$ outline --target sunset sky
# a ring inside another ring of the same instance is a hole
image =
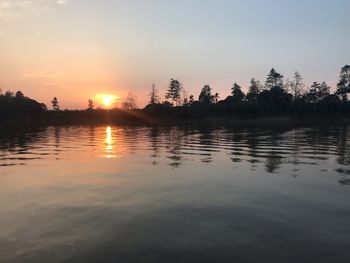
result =
[[[111,94],[124,98],[129,91],[137,95],[138,106],[146,105],[151,87],[154,82],[163,98],[171,77],[179,79],[188,93],[197,96],[202,86],[208,83],[223,98],[229,94],[232,83],[237,82],[246,89],[251,76],[263,81],[271,67],[291,78],[295,70],[301,71],[307,85],[314,81],[326,81],[334,87],[341,67],[350,63],[350,0],[317,0],[133,0],[0,0],[0,89],[5,90],[21,90],[26,95],[49,105],[53,96],[57,96],[62,107],[75,109],[86,108],[88,98],[95,99],[98,94]]]

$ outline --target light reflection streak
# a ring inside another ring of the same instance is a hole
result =
[[[116,158],[115,152],[114,149],[114,141],[112,135],[112,129],[109,125],[107,128],[106,126],[106,131],[105,148],[105,158]]]

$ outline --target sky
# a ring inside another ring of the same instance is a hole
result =
[[[335,87],[341,67],[350,63],[349,45],[350,41],[350,0],[317,0],[121,0],[0,0],[0,88],[4,90],[21,91],[26,95],[48,105],[55,95],[58,99],[62,108],[79,109],[86,108],[88,99],[97,99],[97,94],[111,94],[124,98],[130,92],[136,94],[138,104],[141,108],[147,103],[150,90],[154,82],[163,99],[171,77],[180,80],[188,94],[197,96],[204,85],[209,84],[223,99],[229,94],[233,83],[237,81],[246,91],[252,76],[264,82],[272,66],[286,77],[291,78],[297,69],[302,75],[307,86],[314,81],[324,81]]]

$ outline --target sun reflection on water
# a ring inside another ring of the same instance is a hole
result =
[[[112,135],[112,129],[109,125],[107,128],[106,126],[106,130],[105,147],[105,158],[114,158],[116,157],[114,149],[114,141]]]

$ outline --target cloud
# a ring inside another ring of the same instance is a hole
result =
[[[68,4],[68,0],[0,0],[0,22],[10,22],[17,19],[30,16],[42,14],[49,9],[53,8],[56,6],[64,6]]]
[[[56,0],[55,2],[59,5],[66,5],[67,4],[67,0]]]

